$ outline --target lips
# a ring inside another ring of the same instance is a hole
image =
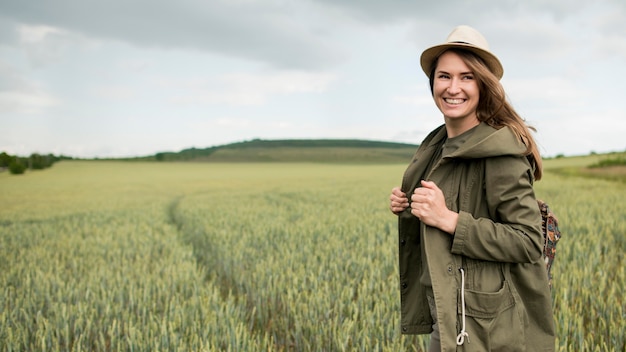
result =
[[[444,98],[444,100],[447,104],[456,105],[461,104],[466,101],[464,100],[466,99],[452,98]]]

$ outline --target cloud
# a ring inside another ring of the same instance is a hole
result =
[[[195,49],[265,63],[275,67],[309,69],[328,67],[344,60],[345,54],[340,46],[333,43],[330,33],[318,30],[306,21],[300,21],[295,15],[300,13],[301,8],[276,1],[203,1],[184,0],[173,2],[164,2],[143,0],[122,2],[109,1],[103,2],[87,2],[79,0],[60,0],[46,5],[34,0],[15,1],[0,4],[0,13],[29,26],[47,26],[97,39],[122,41],[140,47]]]
[[[518,16],[525,13],[544,13],[559,19],[565,18],[577,13],[588,6],[590,2],[585,0],[554,0],[547,2],[540,0],[529,0],[521,2],[509,0],[497,1],[484,0],[468,1],[461,0],[424,2],[400,0],[392,1],[364,0],[317,0],[336,11],[345,11],[350,15],[360,20],[372,23],[386,24],[399,21],[416,21],[431,20],[436,17],[452,23],[461,24],[469,22],[485,24],[487,20],[491,21],[501,18],[511,18],[513,11]],[[607,0],[614,5],[618,4],[620,0]]]
[[[616,57],[624,63],[626,60],[626,33],[622,34],[618,33],[613,33],[609,35],[597,35],[595,39],[592,41],[592,47],[589,51],[590,58],[589,63],[593,65],[593,62],[601,59],[605,59],[613,57]]]
[[[540,151],[547,156],[555,156],[559,154],[570,155],[583,155],[593,151],[599,153],[619,151],[626,151],[626,144],[623,137],[626,133],[626,126],[623,122],[626,117],[626,112],[616,109],[609,109],[599,112],[578,111],[574,110],[566,114],[556,110],[545,110],[546,116],[537,120],[534,124],[537,129],[537,139],[540,146]]]
[[[311,73],[300,71],[282,71],[269,74],[235,73],[222,75],[213,80],[209,79],[177,80],[161,80],[160,85],[172,90],[182,91],[182,93],[172,97],[171,102],[178,104],[216,104],[239,105],[258,105],[263,104],[269,99],[277,95],[287,95],[301,93],[320,93],[325,91],[337,77],[331,73]]]
[[[25,78],[21,76],[19,70],[5,62],[0,61],[0,112],[5,113],[22,113],[29,114],[38,113],[48,108],[59,104],[61,102],[46,91],[40,83]]]
[[[95,89],[95,94],[98,96],[103,98],[107,100],[129,100],[137,97],[137,93],[134,89],[124,86],[101,86],[96,88]]]
[[[617,0],[594,2],[579,0],[556,0],[548,3],[538,0],[520,2],[479,0],[471,2],[458,0],[445,2],[437,2],[358,0],[304,0],[296,2],[274,0],[204,1],[184,0],[173,2],[143,0],[122,2],[87,2],[79,0],[59,0],[46,5],[34,0],[24,0],[0,3],[0,17],[9,18],[31,28],[55,28],[46,34],[51,42],[46,47],[30,48],[34,57],[60,54],[70,35],[80,38],[121,41],[141,48],[190,49],[262,63],[278,69],[318,70],[333,67],[350,59],[350,49],[339,40],[341,32],[354,27],[357,23],[383,25],[410,23],[415,28],[410,36],[419,48],[441,41],[453,26],[464,23],[475,26],[484,32],[490,41],[499,43],[503,51],[508,51],[507,44],[530,48],[525,53],[532,55],[566,55],[573,45],[566,30],[582,25],[598,28],[601,36],[614,34],[616,38],[624,37],[626,27],[623,23],[625,5]],[[591,19],[586,23],[570,23],[578,14]],[[602,8],[610,8],[613,15],[606,15]],[[609,49],[617,46],[607,45]]]
[[[5,46],[15,46],[17,42],[16,23],[13,21],[2,17],[2,13],[0,11],[0,47]],[[2,8],[2,5],[0,5],[0,8]]]
[[[36,67],[40,67],[52,63],[57,62],[62,58],[69,48],[75,45],[84,46],[89,45],[87,40],[79,35],[70,32],[56,27],[45,25],[27,25],[21,24],[16,27],[17,39],[21,48],[27,55],[31,64]]]
[[[218,129],[229,130],[233,128],[242,129],[246,129],[252,131],[268,130],[272,131],[281,130],[286,130],[293,127],[293,123],[288,121],[281,120],[274,118],[244,117],[221,117],[206,121],[201,121],[193,123],[192,126],[195,129],[204,129],[208,131]]]
[[[491,48],[497,55],[505,57],[515,55],[517,59],[531,59],[538,62],[556,57],[566,57],[572,54],[572,51],[576,49],[576,43],[563,26],[556,22],[549,16],[539,16],[531,14],[525,16],[521,15],[513,19],[501,19],[493,21],[486,28],[489,32],[487,36],[491,44]]]
[[[127,71],[134,72],[141,72],[155,65],[151,60],[143,59],[125,59],[117,62],[117,67]]]
[[[413,105],[423,107],[429,107],[434,104],[433,99],[430,95],[420,95],[417,94],[413,95],[409,95],[395,96],[391,98],[394,103]]]
[[[57,100],[42,92],[38,91],[23,92],[17,91],[11,92],[0,92],[0,112],[5,113],[10,113],[8,112],[29,114],[38,113],[46,109],[46,108],[54,106],[58,104]]]
[[[419,143],[429,130],[444,122],[429,93],[426,79],[419,67],[419,53],[427,46],[440,43],[455,25],[465,23],[482,31],[505,66],[504,84],[516,109],[544,134],[548,153],[577,151],[587,137],[589,149],[600,150],[602,144],[623,146],[617,131],[623,136],[626,117],[618,111],[608,111],[620,98],[619,78],[624,76],[626,53],[626,2],[622,0],[555,0],[548,3],[542,0],[455,0],[444,2],[357,0],[254,0],[108,1],[56,0],[52,2],[21,0],[0,2],[0,118],[25,132],[34,124],[44,124],[41,137],[28,143],[41,143],[49,133],[53,150],[59,145],[74,149],[83,144],[95,151],[95,147],[160,149],[172,145],[226,143],[250,138],[349,137],[402,140]],[[609,137],[603,139],[596,127],[611,124]],[[123,132],[129,134],[127,140],[110,138]]]
[[[588,97],[592,96],[590,92],[585,89],[580,88],[572,84],[571,80],[560,76],[531,78],[507,80],[503,82],[508,95],[514,104],[547,105],[558,108],[561,103],[569,109],[577,109],[583,106],[587,103]]]

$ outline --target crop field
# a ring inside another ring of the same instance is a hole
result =
[[[405,165],[359,165],[276,163],[173,163],[86,161],[63,161],[44,171],[33,171],[21,176],[0,175],[0,351],[424,351],[429,338],[400,335],[396,218],[387,210],[390,189],[399,184]],[[536,186],[537,196],[547,201],[558,215],[563,235],[553,269],[553,292],[558,351],[626,351],[626,311],[625,307],[626,183],[548,173]],[[582,162],[587,160],[547,160],[547,168]]]

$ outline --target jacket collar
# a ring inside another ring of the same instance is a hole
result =
[[[507,127],[496,129],[490,126],[485,123],[481,122],[466,142],[457,150],[445,158],[463,158],[467,159],[491,157],[509,155],[523,155],[526,150],[526,146],[515,135],[511,128]],[[431,143],[438,143],[447,135],[444,127],[441,132],[439,131]]]

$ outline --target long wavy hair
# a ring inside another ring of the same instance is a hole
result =
[[[533,127],[528,125],[524,119],[519,115],[508,101],[506,94],[502,85],[499,80],[488,68],[482,59],[470,51],[459,49],[447,49],[459,55],[464,62],[473,73],[478,85],[480,97],[477,108],[477,116],[478,120],[498,129],[508,126],[526,147],[525,154],[534,166],[534,176],[536,180],[540,180],[542,176],[542,160],[536,143],[531,133],[537,130]],[[430,83],[431,95],[433,92],[434,78],[437,62],[435,61],[429,77]]]

